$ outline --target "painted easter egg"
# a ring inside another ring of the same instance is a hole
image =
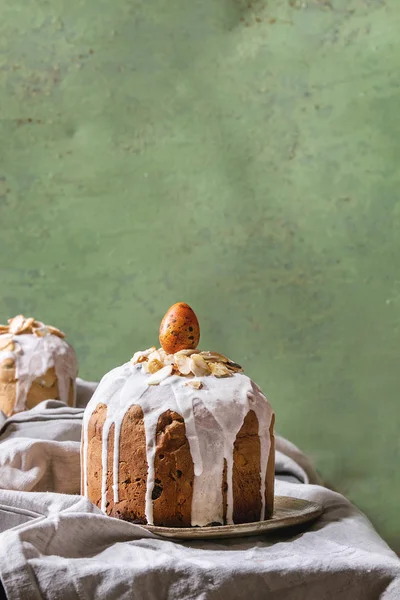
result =
[[[161,346],[166,353],[171,354],[186,349],[193,349],[197,347],[200,337],[200,330],[198,321],[194,312],[190,306],[183,302],[179,302],[171,306],[163,318],[160,326],[159,335],[159,339]]]

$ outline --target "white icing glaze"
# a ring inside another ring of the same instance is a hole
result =
[[[34,380],[45,375],[50,368],[54,367],[58,382],[59,397],[63,402],[68,403],[71,381],[74,388],[74,400],[75,398],[75,381],[78,371],[78,364],[74,350],[65,340],[55,335],[50,334],[40,337],[33,334],[21,334],[10,337],[14,345],[14,350],[6,349],[0,352],[0,364],[7,358],[11,358],[15,361],[16,377],[16,400],[13,412],[23,411],[26,407],[27,396]],[[0,340],[5,335],[9,338],[9,334],[2,334]]]
[[[265,491],[267,463],[271,445],[269,429],[273,413],[272,408],[258,386],[244,374],[236,373],[231,377],[217,378],[211,375],[197,378],[203,384],[200,390],[187,385],[188,378],[173,375],[165,379],[157,386],[148,386],[147,381],[149,376],[143,374],[141,364],[126,363],[104,376],[86,409],[83,422],[83,494],[88,496],[88,425],[93,412],[99,404],[106,404],[107,410],[102,436],[102,487],[101,510],[106,511],[108,440],[110,428],[114,424],[114,448],[112,464],[113,490],[114,503],[119,502],[119,451],[121,426],[125,415],[132,404],[142,407],[144,419],[148,470],[145,513],[148,524],[153,524],[153,507],[152,494],[155,480],[154,463],[156,448],[156,430],[159,417],[168,410],[175,411],[184,418],[186,432],[194,467],[193,496],[191,510],[191,526],[204,526],[212,522],[223,523],[223,506],[222,481],[225,458],[227,466],[227,509],[226,520],[228,524],[233,523],[233,501],[232,478],[234,442],[248,412],[253,409],[258,419],[261,456],[260,473],[260,490],[262,505],[260,520],[265,518]]]

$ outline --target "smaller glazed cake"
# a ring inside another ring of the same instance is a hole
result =
[[[136,352],[130,361],[106,374],[88,404],[84,414],[82,442],[82,493],[109,515],[135,523],[175,527],[183,527],[232,524],[260,521],[272,517],[274,497],[274,412],[260,389],[243,371],[237,363],[216,352],[197,349],[200,335],[197,317],[188,305],[182,302],[170,307],[161,324],[159,338],[161,347]]]
[[[8,325],[0,325],[0,409],[7,416],[32,408],[44,400],[53,399],[61,400],[70,406],[74,406],[76,394],[75,383],[78,371],[77,359],[73,348],[66,342],[64,333],[52,326],[47,326],[43,323],[32,318],[26,318],[22,315],[18,315],[8,321]]]

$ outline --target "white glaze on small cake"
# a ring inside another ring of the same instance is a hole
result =
[[[113,479],[113,491],[114,503],[119,502],[119,459],[120,433],[123,420],[129,408],[134,405],[140,406],[143,412],[146,438],[146,450],[148,470],[145,509],[148,524],[153,524],[153,507],[152,494],[155,481],[154,464],[156,449],[156,430],[159,417],[168,410],[174,411],[184,418],[186,432],[194,467],[193,497],[191,511],[191,526],[204,526],[213,522],[224,523],[222,486],[224,459],[227,466],[227,504],[226,523],[233,524],[233,502],[232,479],[234,443],[237,435],[249,410],[255,411],[259,425],[260,453],[260,491],[262,504],[260,520],[265,518],[265,491],[267,464],[271,446],[270,427],[273,416],[272,408],[258,386],[243,373],[235,372],[229,377],[199,376],[194,379],[173,374],[165,378],[156,385],[149,385],[150,375],[144,372],[143,365],[129,362],[105,374],[86,409],[83,422],[83,494],[88,496],[88,428],[91,415],[99,404],[107,405],[107,414],[102,433],[102,486],[101,509],[106,512],[108,441],[110,429],[114,424]],[[200,390],[187,383],[191,381],[199,382]]]

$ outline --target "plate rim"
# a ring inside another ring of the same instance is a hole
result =
[[[270,531],[284,529],[316,520],[323,514],[323,506],[317,502],[306,499],[289,496],[279,496],[274,497],[274,503],[280,500],[285,501],[293,501],[303,503],[303,508],[298,513],[285,516],[272,517],[266,520],[246,523],[200,527],[172,527],[157,525],[140,525],[147,530],[156,535],[171,539],[190,539],[194,540],[229,537],[240,537],[241,531],[243,536],[267,534]]]

